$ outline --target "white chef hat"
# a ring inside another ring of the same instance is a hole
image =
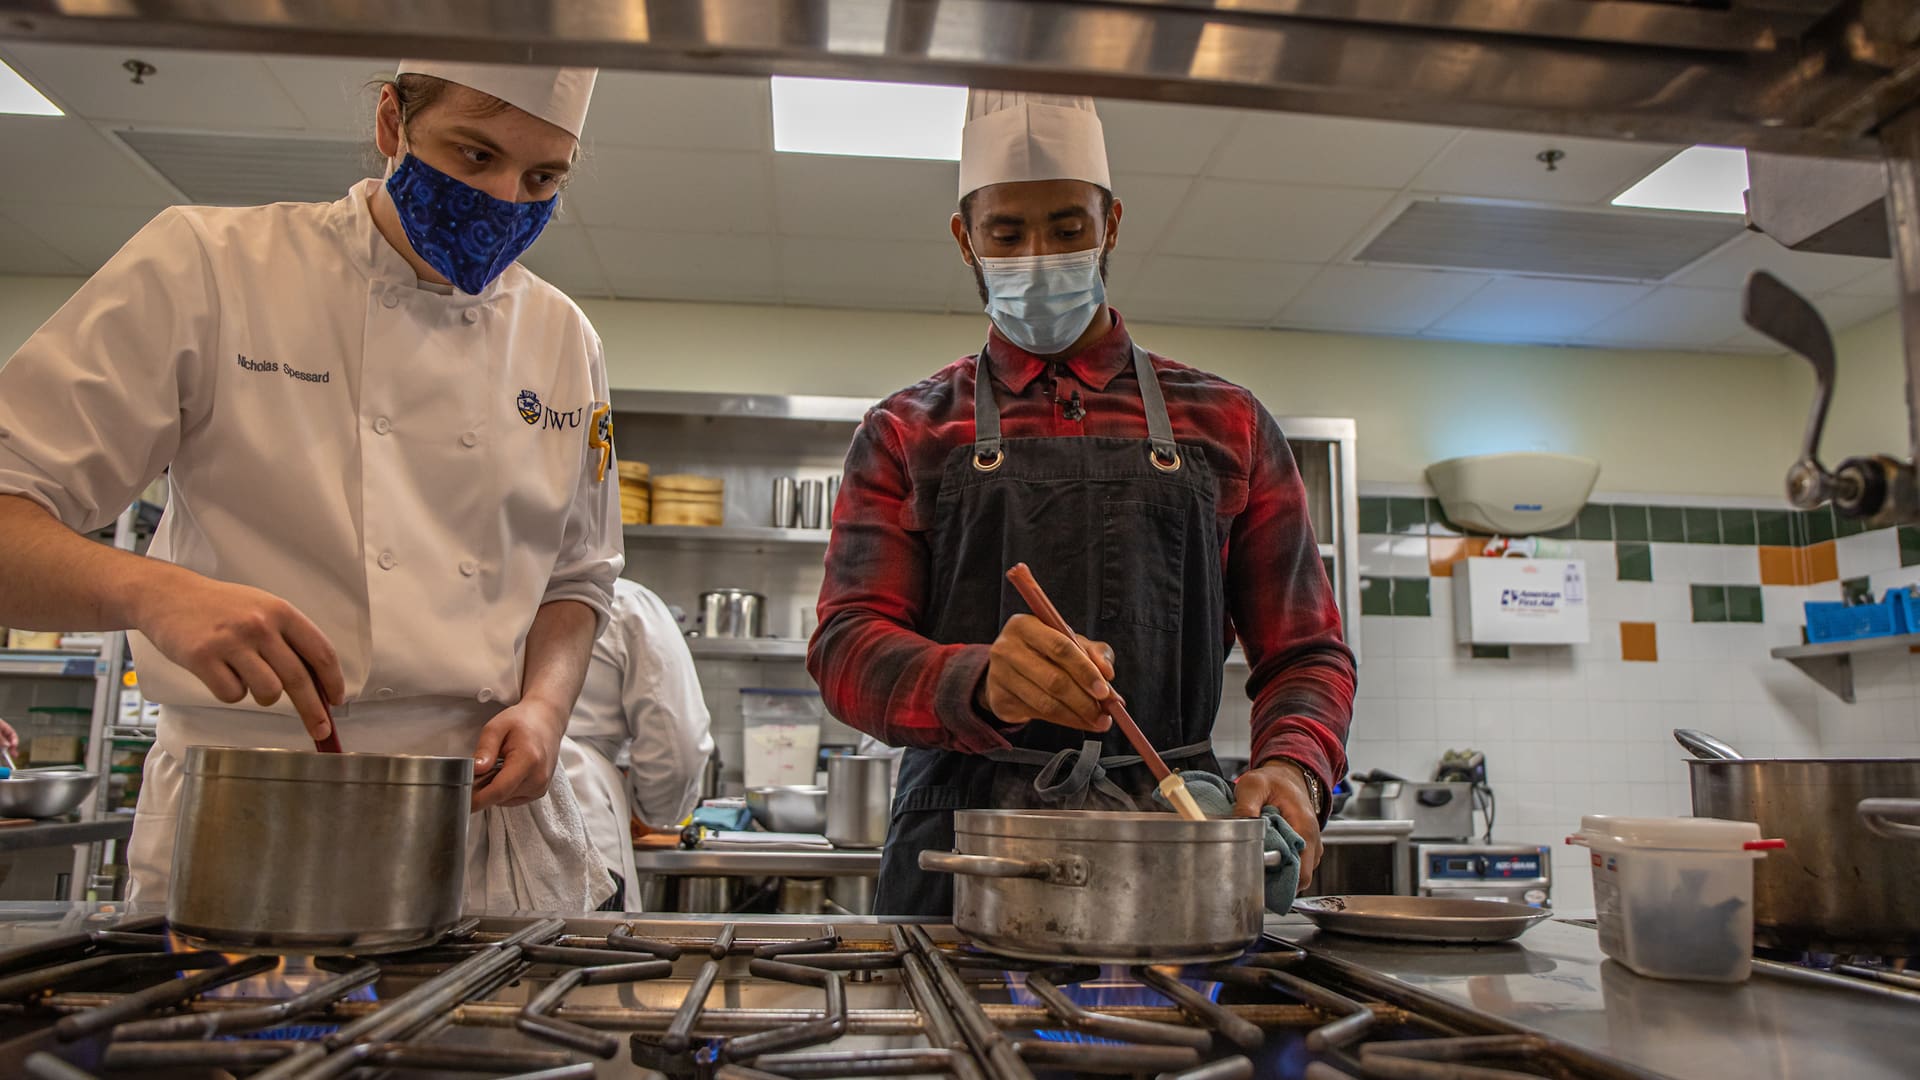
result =
[[[962,198],[984,187],[1000,183],[1063,179],[1081,180],[1112,190],[1102,128],[1091,97],[990,90],[970,90],[959,171],[959,194]]]
[[[435,77],[488,94],[579,137],[582,131],[597,74],[596,68],[461,63],[408,59],[400,63],[396,76],[411,73]]]

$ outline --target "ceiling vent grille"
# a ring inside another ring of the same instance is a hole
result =
[[[1462,269],[1626,281],[1663,280],[1742,232],[1739,218],[1633,214],[1500,204],[1429,200],[1411,203],[1357,255],[1358,261],[1439,268]]]
[[[379,171],[367,141],[235,134],[215,134],[139,129],[115,131],[118,138],[177,188],[191,203],[211,205],[253,205],[283,201],[330,202],[341,198],[354,183]]]

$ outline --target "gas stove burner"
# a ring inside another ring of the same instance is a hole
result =
[[[920,1075],[992,1078],[1147,1073],[1198,1078],[1426,1075],[1430,1063],[1472,1064],[1478,1076],[1644,1079],[1643,1074],[1431,1001],[1423,1011],[1418,991],[1370,992],[1338,962],[1271,939],[1232,961],[1190,965],[1091,965],[1011,959],[968,946],[948,927],[849,921],[821,924],[638,919],[487,918],[467,922],[425,949],[380,956],[250,957],[194,949],[153,918],[48,938],[0,953],[0,1075],[70,1080],[94,1077],[203,1077],[224,1071],[267,1080],[321,1080],[366,1068],[401,1075],[574,1080],[663,1074],[684,1080]]]

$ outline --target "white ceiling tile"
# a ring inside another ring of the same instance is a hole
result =
[[[154,178],[131,153],[81,119],[0,115],[0,144],[7,151],[0,154],[0,190],[11,200],[83,205],[146,206],[175,203],[180,197],[171,187]]]
[[[1474,294],[1429,328],[1442,335],[1504,341],[1567,343],[1652,291],[1645,286],[1538,278],[1499,278]]]
[[[1785,351],[1779,344],[1749,328],[1742,324],[1740,329],[1719,344],[1722,348],[1759,353],[1778,354]]]
[[[1111,170],[1115,173],[1133,173],[1193,176],[1201,172],[1216,147],[1243,114],[1238,110],[1170,104],[1101,100],[1096,105],[1102,122]]]
[[[372,58],[346,58],[270,55],[261,58],[270,73],[291,98],[305,119],[308,130],[357,135],[372,143],[372,124],[378,92],[375,84],[392,78],[397,65],[391,60]]]
[[[1122,207],[1122,215],[1118,246],[1144,254],[1154,249],[1183,203],[1192,183],[1189,178],[1179,177],[1116,173],[1112,178],[1115,192]]]
[[[771,234],[676,233],[599,228],[586,230],[615,295],[622,298],[771,302],[777,299],[774,240]]]
[[[1809,295],[1822,293],[1848,285],[1880,267],[1882,260],[1791,251],[1765,235],[1749,232],[1741,234],[1726,245],[1674,279],[1674,284],[1725,289],[1743,289],[1749,276],[1756,270],[1767,270],[1798,291]]]
[[[1491,275],[1335,264],[1326,267],[1282,310],[1279,321],[1289,326],[1403,333],[1418,330],[1439,319],[1493,279]]]
[[[1426,192],[1574,203],[1605,203],[1681,149],[1666,145],[1572,138],[1558,136],[1467,130],[1413,179],[1412,188]],[[1534,157],[1547,149],[1559,149],[1566,155],[1552,171]]]
[[[1738,291],[1664,286],[1587,330],[1582,339],[1597,344],[1683,348],[1712,347],[1727,341],[1741,330],[1741,298]]]
[[[305,116],[258,57],[243,54],[198,52],[160,48],[106,47],[13,43],[4,48],[10,63],[28,73],[31,80],[70,112],[91,120],[109,120],[204,129],[296,129],[305,125]],[[130,58],[143,59],[158,69],[137,85],[121,65]]]
[[[953,243],[856,240],[784,237],[780,243],[780,289],[784,302],[812,305],[946,311],[953,287],[970,279]]]
[[[1401,189],[1458,134],[1457,129],[1300,114],[1248,113],[1207,175],[1231,179]]]
[[[1839,293],[1854,296],[1898,296],[1898,277],[1891,259],[1872,260],[1876,265],[1834,291]]]
[[[1894,296],[1856,296],[1832,293],[1825,296],[1814,298],[1812,302],[1827,322],[1830,330],[1835,334],[1892,309],[1897,302]]]
[[[955,251],[948,223],[957,206],[957,163],[778,153],[772,158],[779,233],[790,236],[854,237],[929,242],[944,238]]]
[[[565,192],[577,220],[590,226],[671,231],[695,230],[730,233],[766,233],[772,230],[772,194],[767,154],[741,152],[662,150],[607,147],[582,160]]]
[[[72,275],[84,272],[81,267],[6,216],[0,214],[0,274],[31,274]]]
[[[1264,326],[1314,276],[1317,266],[1274,262],[1165,256],[1151,256],[1145,262],[1138,287],[1130,300],[1129,314],[1144,321],[1253,326]]]
[[[667,73],[601,69],[583,136],[589,153],[604,145],[691,149],[768,151],[772,148],[769,87],[767,78]]]
[[[8,203],[8,214],[51,247],[55,248],[86,272],[94,272],[165,207],[158,202],[147,206],[82,206],[55,204],[24,204]]]
[[[1266,185],[1224,180],[1201,180],[1188,195],[1186,204],[1159,242],[1159,252],[1221,258],[1280,259],[1292,262],[1329,261],[1351,244],[1393,198],[1393,193],[1384,191]]]
[[[548,282],[574,297],[604,297],[611,294],[604,271],[584,229],[578,226],[553,223],[546,228],[520,261]]]

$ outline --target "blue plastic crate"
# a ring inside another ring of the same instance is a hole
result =
[[[1906,632],[1906,605],[1897,595],[1879,603],[1851,605],[1834,602],[1804,602],[1807,638],[1810,643],[1833,642],[1894,635]]]
[[[1886,595],[1886,601],[1895,607],[1898,614],[1895,633],[1900,634],[1920,633],[1920,597],[1906,588],[1889,589]]]

